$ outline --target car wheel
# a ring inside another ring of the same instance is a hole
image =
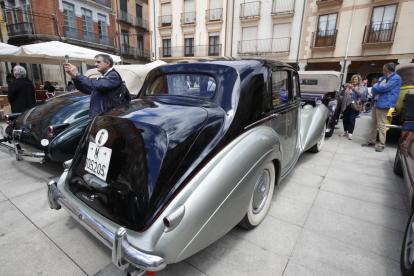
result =
[[[244,218],[239,224],[242,228],[251,229],[258,225],[262,222],[266,215],[269,209],[271,203],[275,185],[276,175],[274,166],[271,161],[263,170],[259,176],[256,182],[247,212]]]
[[[402,166],[401,164],[400,153],[400,149],[401,139],[400,137],[398,144],[397,152],[395,157],[393,170],[396,175],[403,176]]]
[[[403,275],[406,276],[410,276],[414,275],[414,215],[413,217],[414,212],[412,212],[409,219],[406,229],[403,241],[400,264],[401,270]]]
[[[322,148],[324,143],[326,128],[326,123],[324,126],[323,132],[321,133],[319,141],[312,147],[309,150],[309,152],[315,153],[319,152]]]

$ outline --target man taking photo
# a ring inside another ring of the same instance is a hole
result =
[[[371,102],[372,110],[371,129],[369,141],[361,145],[364,147],[375,147],[376,143],[377,129],[379,129],[379,135],[380,141],[376,149],[377,152],[381,152],[385,150],[386,134],[386,119],[389,109],[395,107],[397,102],[402,81],[401,77],[395,72],[396,66],[394,63],[388,63],[384,65],[383,70],[384,77],[380,78],[379,83],[374,85],[371,90],[372,94],[372,98]]]
[[[79,73],[77,67],[69,63],[65,65],[65,70],[73,79],[75,87],[84,94],[91,94],[90,103],[89,118],[93,118],[97,116],[108,109],[108,102],[115,97],[118,89],[121,86],[122,80],[117,72],[113,69],[113,60],[109,55],[103,54],[98,54],[95,58],[95,65],[98,71],[102,74],[97,80],[91,79]]]

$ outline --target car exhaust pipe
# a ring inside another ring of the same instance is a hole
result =
[[[57,183],[53,180],[52,180],[47,183],[47,196],[49,205],[51,209],[59,210],[62,207],[56,202],[55,195],[57,189]],[[56,188],[56,189],[52,189],[53,187],[54,185]]]

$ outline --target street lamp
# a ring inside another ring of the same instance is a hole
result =
[[[370,65],[370,70],[373,71],[374,71],[376,65],[373,61]]]

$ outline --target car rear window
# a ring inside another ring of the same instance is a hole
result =
[[[318,84],[318,80],[314,79],[301,79],[301,84],[304,85],[316,85]]]
[[[169,74],[160,76],[153,81],[147,90],[146,95],[172,95],[189,96],[201,98],[208,99],[213,97],[216,90],[216,82],[214,78],[210,76],[206,75],[196,74]]]

